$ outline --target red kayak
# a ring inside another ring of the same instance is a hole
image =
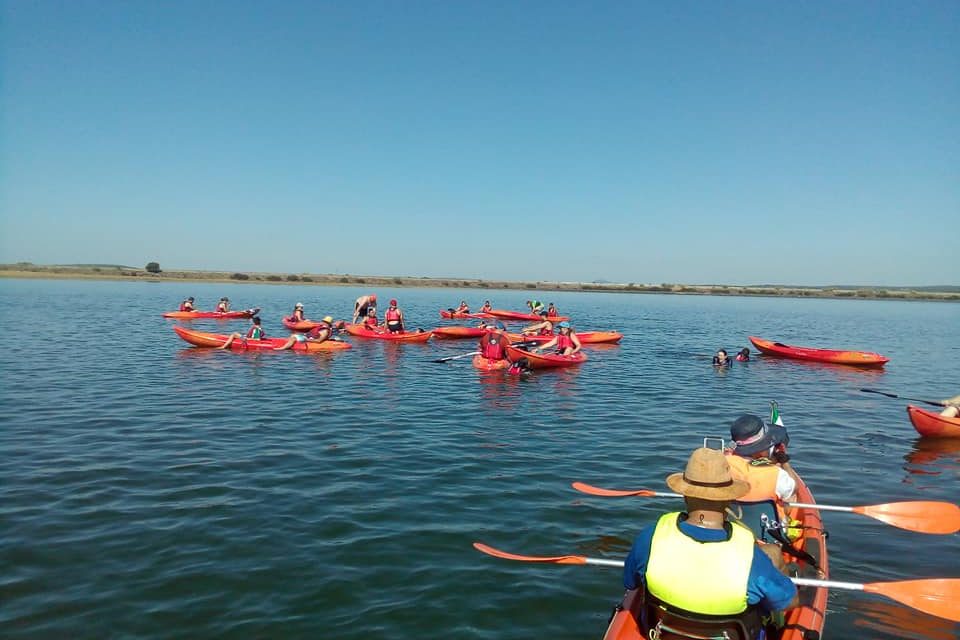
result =
[[[456,318],[490,319],[495,317],[487,313],[462,313],[452,312],[448,310],[440,310],[439,314],[443,318],[451,319]]]
[[[493,309],[489,312],[493,316],[500,318],[512,320],[516,320],[535,321],[542,320],[541,316],[535,314],[518,312],[506,310]],[[549,316],[546,318],[552,322],[557,322],[569,320],[569,316]]]
[[[581,351],[569,356],[554,354],[556,353],[535,353],[522,350],[512,346],[506,346],[508,356],[511,361],[515,362],[521,358],[526,358],[529,363],[531,369],[557,368],[578,365],[584,362],[589,358]]]
[[[423,343],[429,340],[433,333],[432,331],[425,331],[392,333],[386,330],[378,331],[374,331],[366,328],[361,325],[351,324],[346,324],[345,328],[350,335],[363,338],[377,339],[390,341]]]
[[[751,336],[748,338],[760,352],[769,355],[803,360],[869,367],[881,367],[890,360],[879,354],[870,352],[833,350],[788,345]]]
[[[250,318],[260,312],[259,307],[245,310],[224,312],[208,311],[180,311],[168,312],[161,315],[165,318],[184,319],[237,319]]]
[[[293,331],[300,332],[306,332],[318,327],[321,323],[317,321],[304,320],[299,322],[295,321],[290,317],[284,317],[282,320],[282,324],[287,328]]]
[[[582,344],[592,344],[615,343],[619,342],[623,337],[622,333],[611,331],[596,331],[592,332],[579,332],[575,334]],[[522,341],[529,342],[546,343],[553,339],[556,335],[526,335],[514,333],[508,333],[507,335],[511,342],[518,342]]]
[[[960,417],[949,418],[942,416],[935,412],[908,405],[907,412],[913,426],[920,435],[928,437],[943,437],[960,438]]]
[[[486,358],[481,355],[476,355],[472,360],[473,367],[484,371],[490,371],[506,369],[511,365],[510,361],[506,359],[495,360]]]
[[[488,329],[477,327],[452,326],[450,327],[439,327],[433,330],[434,336],[438,339],[459,339],[476,338],[480,337],[486,333]]]
[[[228,339],[227,335],[196,331],[174,325],[173,330],[185,341],[198,347],[215,348],[222,346]],[[287,338],[266,338],[257,340],[241,338],[234,340],[230,347],[231,350],[273,350],[287,342]],[[353,347],[349,343],[333,340],[327,340],[319,343],[313,342],[298,342],[293,345],[292,350],[300,352],[315,352],[345,350]]]

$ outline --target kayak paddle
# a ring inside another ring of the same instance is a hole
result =
[[[432,360],[432,362],[437,363],[441,363],[459,359],[473,356],[481,354],[479,351],[473,351],[462,355],[450,356],[438,359]]]
[[[851,507],[806,503],[784,503],[785,506],[814,509],[825,511],[851,512],[866,516],[905,530],[931,534],[951,534],[960,531],[960,506],[949,502],[927,501],[910,501]],[[678,494],[645,490],[615,490],[599,488],[580,482],[573,482],[573,488],[583,493],[606,497],[624,497],[629,496],[652,497],[682,497]]]
[[[845,590],[857,590],[884,596],[912,608],[934,616],[960,622],[960,578],[925,579],[887,582],[857,583],[791,577],[790,580],[799,586],[824,587]],[[473,547],[486,554],[503,559],[528,562],[579,565],[591,565],[615,567],[624,567],[621,561],[575,555],[551,556],[525,556],[502,551],[479,542],[474,542]]]
[[[896,398],[914,401],[934,406],[942,407],[945,406],[943,402],[913,398],[871,389],[861,388],[860,392],[873,393],[893,398]]]

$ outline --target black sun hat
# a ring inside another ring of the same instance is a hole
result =
[[[784,427],[767,423],[755,415],[745,414],[735,420],[730,429],[731,437],[734,442],[734,453],[743,456],[750,456],[756,453],[767,450],[771,447],[780,444],[789,444],[789,438]]]

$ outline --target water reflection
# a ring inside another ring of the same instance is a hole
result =
[[[885,375],[885,369],[881,367],[863,367],[850,365],[820,362],[761,355],[754,358],[753,362],[760,362],[770,366],[780,368],[799,367],[806,368],[834,379],[839,382],[847,382],[859,384],[872,379],[877,379]]]
[[[912,448],[904,457],[905,463],[902,468],[907,472],[902,482],[908,484],[914,484],[919,482],[923,476],[945,476],[960,480],[960,438],[918,438],[914,443]],[[936,483],[941,484],[942,480]]]

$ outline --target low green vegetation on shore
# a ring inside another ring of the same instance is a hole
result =
[[[156,263],[148,263],[150,269],[108,264],[84,265],[40,265],[23,262],[14,264],[0,264],[0,277],[23,278],[131,279],[155,281],[204,281],[215,282],[337,285],[350,286],[431,287],[555,291],[584,291],[630,293],[657,293],[709,295],[768,296],[801,297],[960,301],[960,287],[951,286],[910,288],[898,287],[860,287],[851,285],[824,287],[765,285],[735,286],[718,285],[614,283],[602,282],[514,281],[455,278],[440,278],[339,274],[236,272],[188,270],[162,271]]]

